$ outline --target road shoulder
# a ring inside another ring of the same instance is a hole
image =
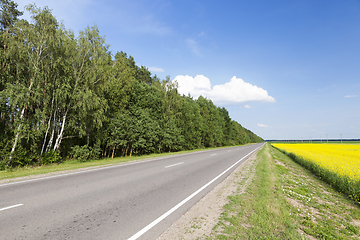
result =
[[[257,151],[256,151],[230,174],[228,177],[205,196],[187,212],[167,229],[162,235],[158,237],[158,240],[170,239],[174,240],[181,239],[203,239],[208,237],[212,232],[214,228],[218,223],[220,215],[223,211],[223,206],[229,202],[228,197],[232,195],[236,192],[245,192],[247,187],[251,183],[254,176],[254,172],[257,162]]]

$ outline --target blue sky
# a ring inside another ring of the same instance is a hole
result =
[[[195,97],[200,94],[212,99],[217,106],[225,106],[229,111],[231,118],[265,139],[300,139],[341,138],[360,138],[360,1],[356,0],[333,1],[329,0],[275,1],[228,1],[207,1],[125,0],[110,1],[88,0],[38,0],[32,1],[16,0],[21,11],[26,4],[34,2],[38,7],[49,6],[58,20],[63,21],[67,29],[72,29],[75,33],[96,24],[109,45],[112,52],[123,51],[134,57],[137,64],[145,66],[163,80],[167,76],[179,83],[179,91],[191,93]]]

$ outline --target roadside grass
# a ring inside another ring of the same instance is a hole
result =
[[[282,191],[279,187],[280,175],[280,171],[272,161],[269,151],[269,144],[266,144],[258,154],[258,160],[255,171],[255,176],[252,183],[248,188],[244,194],[230,196],[229,204],[225,205],[221,219],[218,226],[222,230],[222,234],[215,237],[218,239],[298,239],[299,235],[295,228],[290,216],[291,208],[287,205]]]
[[[121,164],[133,161],[143,161],[153,159],[182,154],[195,152],[212,150],[224,148],[235,147],[233,146],[229,146],[225,147],[210,148],[202,149],[198,149],[176,152],[154,154],[128,157],[107,158],[96,160],[91,160],[84,162],[75,159],[71,160],[67,160],[61,163],[57,163],[39,166],[28,166],[9,169],[0,172],[0,180],[33,176],[45,174],[58,174],[59,172],[75,170],[82,170],[86,168],[104,167],[107,166]]]
[[[243,194],[236,193],[230,197],[218,224],[214,229],[211,238],[221,239],[360,239],[360,209],[359,204],[333,189],[330,185],[322,181],[310,172],[267,143],[257,155],[257,164],[254,170],[255,176],[252,183]]]

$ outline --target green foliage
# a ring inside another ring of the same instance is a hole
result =
[[[23,167],[29,165],[31,165],[37,162],[37,158],[36,154],[35,154],[29,150],[22,148],[24,147],[19,146],[13,153],[12,158],[13,159],[10,165],[7,165],[7,167],[12,168],[19,167]]]
[[[278,187],[281,176],[270,157],[269,145],[265,145],[257,155],[258,160],[256,166],[247,166],[249,168],[243,179],[253,175],[255,176],[251,181],[251,183],[244,192],[244,187],[239,187],[235,196],[229,196],[229,203],[224,206],[225,211],[221,218],[219,224],[223,230],[222,234],[214,237],[213,239],[300,239],[300,235],[296,230],[296,226],[292,221],[289,208],[282,194],[282,190]],[[247,174],[249,170],[254,174]]]
[[[100,149],[96,147],[93,148],[86,145],[82,146],[80,146],[76,145],[71,148],[71,152],[69,154],[71,159],[76,159],[80,161],[80,162],[84,162],[93,159],[97,159],[100,153]]]
[[[202,143],[204,147],[211,147],[222,146],[223,139],[224,135],[223,134],[223,130],[225,126],[224,122],[220,115],[219,109],[212,103],[212,101],[201,96],[196,100],[200,107],[200,113],[204,121],[203,129],[202,134]]]
[[[18,4],[13,1],[9,0],[0,0],[0,30],[3,31],[7,31],[10,26],[12,26],[19,16],[21,16],[23,13],[17,9]]]
[[[41,158],[40,163],[43,165],[51,164],[55,163],[59,163],[61,161],[61,157],[59,151],[52,151],[45,153],[43,157]]]
[[[182,106],[181,104],[178,126],[180,130],[183,137],[183,141],[182,146],[185,149],[194,149],[203,147],[202,143],[202,139],[203,119],[200,113],[200,108],[198,104],[190,97],[183,97]]]

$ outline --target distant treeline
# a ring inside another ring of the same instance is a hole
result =
[[[235,145],[264,141],[262,139],[230,118],[227,109],[214,106],[211,100],[201,97],[195,100],[190,96],[182,96],[178,93],[176,83],[171,82],[169,78],[161,80],[151,74],[146,67],[136,66],[134,58],[121,51],[112,56],[108,46],[96,27],[89,27],[79,33],[78,37],[58,23],[48,8],[39,8],[29,4],[26,9],[32,17],[31,23],[25,20],[17,20],[22,13],[17,10],[17,4],[8,0],[1,0],[1,18],[0,47],[1,51],[0,94],[0,169],[17,166],[46,164],[74,158],[85,161],[89,159],[166,152],[211,147]]]

